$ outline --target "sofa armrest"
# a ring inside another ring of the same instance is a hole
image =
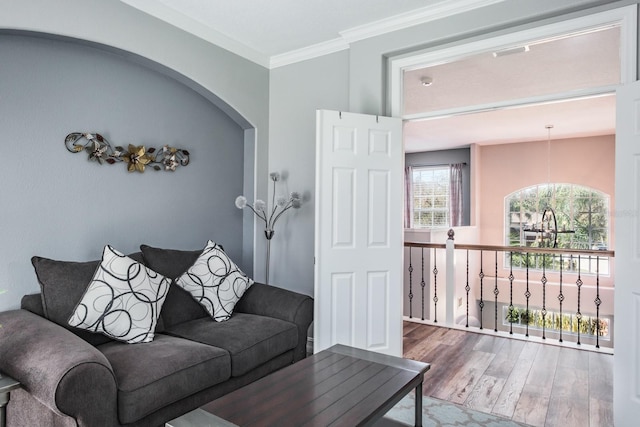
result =
[[[73,417],[79,426],[118,425],[117,410],[117,389],[115,377],[108,361],[100,351],[68,330],[35,314],[25,310],[14,310],[0,313],[0,370],[19,381],[24,389],[49,408],[57,413]]]
[[[295,350],[294,358],[294,362],[303,359],[306,355],[306,345],[308,329],[313,319],[313,299],[308,296],[288,290],[256,282],[248,289],[235,307],[235,311],[271,317],[291,322],[297,325],[298,329],[298,344]]]

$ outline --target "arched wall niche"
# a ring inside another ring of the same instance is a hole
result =
[[[7,292],[0,300],[0,309],[17,308],[22,295],[38,291],[30,260],[33,255],[74,262],[100,258],[103,245],[108,244],[125,253],[137,252],[140,244],[177,249],[198,249],[211,239],[223,244],[233,258],[251,275],[253,267],[253,223],[234,207],[233,200],[237,194],[254,195],[256,129],[246,117],[219,96],[177,70],[132,52],[92,41],[44,32],[0,28],[0,51],[7,60],[0,71],[1,118],[0,145],[10,164],[0,170],[0,177],[5,184],[0,230],[6,244],[0,251],[5,262],[0,268],[0,280]],[[63,146],[64,135],[73,131],[100,132],[115,145],[140,144],[158,147],[166,143],[187,148],[192,154],[191,164],[175,173],[148,171],[142,174],[128,173],[123,165],[100,166],[87,160],[86,154],[69,154]],[[105,98],[93,97],[99,91]]]
[[[171,78],[198,93],[218,108],[224,112],[232,119],[244,130],[255,129],[251,122],[231,105],[209,90],[199,83],[179,72],[165,65],[135,53],[116,47],[92,41],[63,35],[27,30],[4,29],[0,27],[0,36],[7,35],[27,36],[51,40],[55,40],[82,45],[102,50],[119,56],[133,63],[138,64],[156,72]]]
[[[0,28],[0,34],[15,34],[38,37],[75,43],[98,49],[120,56],[132,63],[138,64],[148,69],[164,75],[180,83],[196,92],[224,112],[244,130],[244,150],[245,158],[244,165],[243,194],[248,195],[255,195],[257,190],[255,182],[257,172],[256,157],[258,140],[256,126],[232,105],[201,84],[168,66],[143,56],[118,47],[74,37],[37,31],[4,29]],[[243,238],[242,263],[246,271],[252,272],[254,268],[255,221],[251,215],[243,215]]]

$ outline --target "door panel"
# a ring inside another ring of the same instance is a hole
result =
[[[400,119],[322,110],[317,112],[316,215],[316,240],[314,348],[316,352],[338,343],[400,356],[402,352],[402,290],[403,172],[404,156],[401,137],[402,127]]]

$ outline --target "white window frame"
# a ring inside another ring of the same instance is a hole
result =
[[[446,224],[440,225],[433,225],[419,227],[415,225],[417,222],[413,218],[412,225],[412,229],[417,230],[449,228],[451,223],[450,212],[450,194],[449,167],[444,165],[440,166],[432,166],[413,166],[413,173],[427,171],[432,171],[439,170],[446,171],[447,181],[447,192],[446,196],[448,201],[445,208],[435,208],[425,209],[426,211],[435,212],[441,211],[445,213],[447,219]],[[415,205],[416,199],[415,192],[416,190],[412,175],[413,205],[413,209],[411,213],[412,217],[414,215],[417,209]]]

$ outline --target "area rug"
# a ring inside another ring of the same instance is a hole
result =
[[[428,397],[423,397],[423,418],[422,422],[424,427],[527,427],[526,425],[495,415],[486,414],[478,411],[448,402]],[[415,408],[414,404],[415,398],[414,393],[410,393],[397,404],[379,421],[374,426],[379,427],[414,426],[414,421]]]

